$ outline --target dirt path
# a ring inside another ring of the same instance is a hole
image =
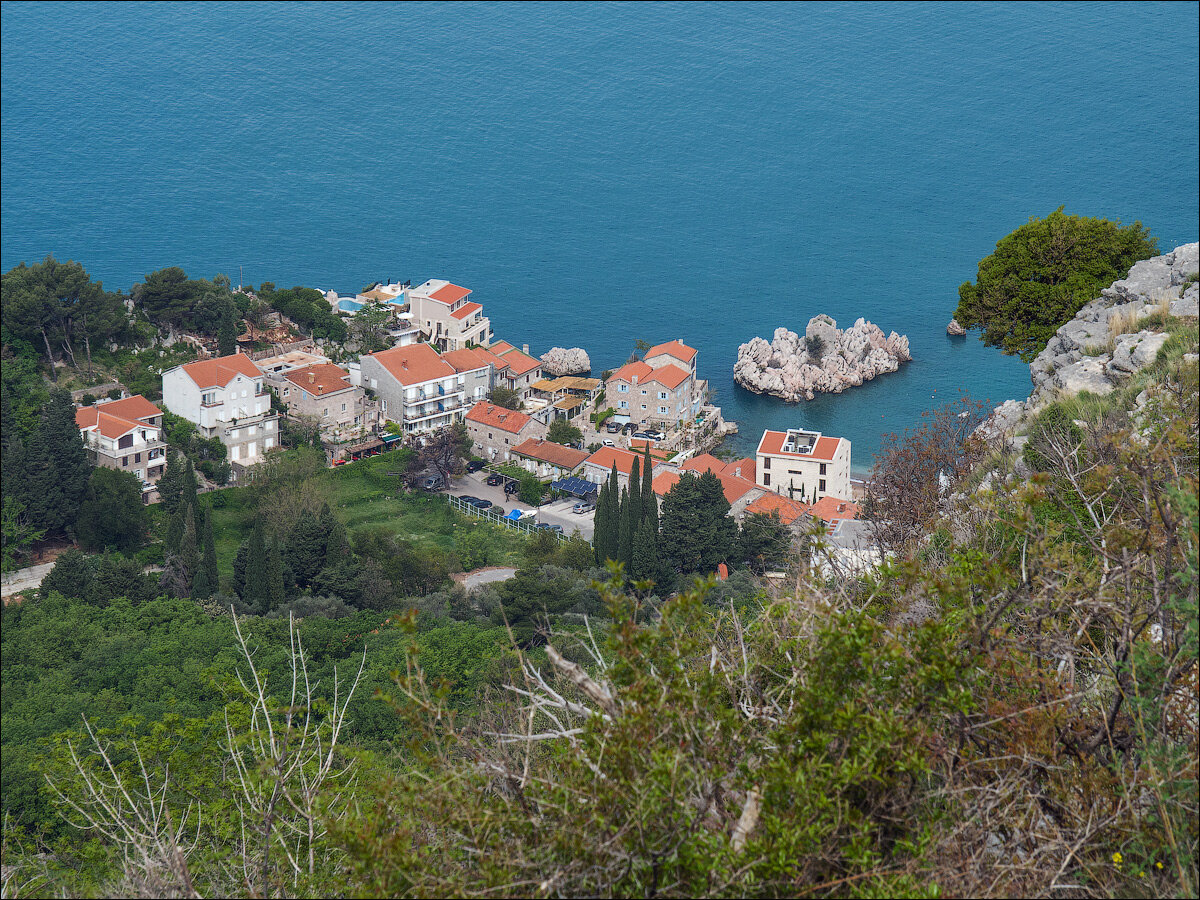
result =
[[[7,598],[22,591],[38,587],[43,579],[54,568],[55,562],[48,562],[43,564],[14,571],[3,575],[0,584],[0,595]]]
[[[488,567],[467,573],[459,573],[452,576],[454,580],[462,584],[469,591],[484,584],[504,581],[514,577],[517,569],[509,567]]]

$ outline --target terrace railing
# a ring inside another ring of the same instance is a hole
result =
[[[449,505],[455,509],[468,515],[485,520],[494,525],[512,528],[527,534],[533,534],[546,529],[539,529],[529,519],[513,520],[500,515],[490,510],[483,510],[453,495],[446,495]],[[561,543],[568,540],[570,536],[564,533],[552,531]]]

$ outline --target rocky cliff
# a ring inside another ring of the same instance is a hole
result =
[[[583,374],[591,371],[590,357],[582,348],[567,348],[555,347],[540,356],[544,372],[554,376]]]
[[[893,333],[886,336],[879,327],[861,318],[844,331],[837,328],[836,321],[822,313],[809,321],[803,338],[786,328],[777,328],[771,343],[758,336],[739,347],[733,374],[736,382],[751,391],[768,394],[793,402],[803,399],[812,400],[817,393],[837,393],[886,373],[892,372],[911,359],[907,337]]]
[[[1126,278],[1115,282],[1059,329],[1030,366],[1033,389],[1027,401],[1010,400],[996,408],[981,428],[990,436],[1015,435],[1027,419],[1059,397],[1085,391],[1099,395],[1108,394],[1124,380],[1154,362],[1169,336],[1160,330],[1165,317],[1197,318],[1200,287],[1194,282],[1184,286],[1200,269],[1200,242],[1180,246],[1167,254],[1135,263]]]

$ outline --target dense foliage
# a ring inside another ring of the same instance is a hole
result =
[[[984,342],[1029,361],[1041,351],[1057,329],[1116,279],[1124,277],[1134,262],[1156,255],[1158,245],[1138,221],[1127,227],[1104,219],[1066,215],[1061,207],[1043,219],[1033,219],[997,243],[995,252],[980,262],[975,283],[965,282],[959,289],[959,303],[954,317],[966,328],[981,328]]]

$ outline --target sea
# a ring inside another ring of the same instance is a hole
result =
[[[109,289],[128,289],[152,270],[177,264],[196,278],[225,273],[237,284],[303,285],[355,293],[374,281],[443,278],[472,289],[501,338],[541,353],[552,346],[585,347],[597,372],[623,363],[638,342],[680,339],[693,346],[726,416],[741,425],[732,449],[750,452],[765,428],[804,427],[851,439],[855,472],[868,470],[886,435],[918,425],[923,413],[962,394],[993,403],[1029,395],[1028,368],[976,339],[946,337],[958,290],[1003,235],[1054,210],[1146,224],[1163,251],[1198,238],[1199,153],[1198,3],[320,3],[4,3],[0,9],[0,266],[46,257],[77,260]],[[748,393],[731,380],[739,344],[783,326],[799,332],[819,312],[846,327],[859,317],[908,336],[914,359],[899,371],[844,393],[794,405]]]

